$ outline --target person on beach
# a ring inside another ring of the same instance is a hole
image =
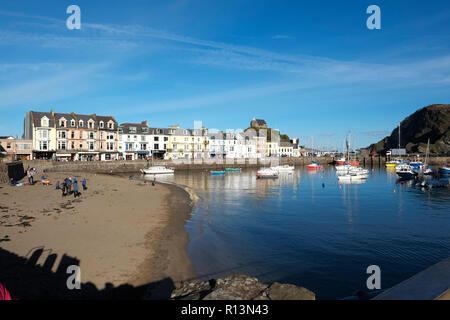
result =
[[[4,287],[2,283],[0,283],[0,300],[12,300],[12,298],[10,294],[6,288]]]
[[[31,174],[31,179],[33,185],[34,183],[34,176],[36,172],[36,169],[33,167],[30,172]]]
[[[60,185],[58,180],[56,183],[56,187],[55,188],[56,190],[60,189]]]
[[[80,195],[79,190],[78,182],[77,182],[75,178],[74,177],[73,188],[74,198],[78,197]]]
[[[72,185],[72,181],[70,176],[68,179],[67,177],[66,187],[68,195],[69,194],[71,193]]]
[[[82,185],[84,191],[85,190],[87,189],[87,182],[85,177],[82,181]]]

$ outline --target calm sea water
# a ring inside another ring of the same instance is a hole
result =
[[[337,181],[334,168],[330,167],[321,172],[309,172],[304,169],[297,169],[294,173],[281,175],[279,179],[256,180],[256,170],[246,170],[240,173],[228,173],[224,176],[215,176],[205,172],[178,172],[172,177],[157,178],[192,187],[200,198],[186,226],[190,239],[188,250],[198,277],[209,278],[234,273],[243,273],[258,277],[263,283],[276,281],[301,285],[315,292],[318,299],[337,299],[352,295],[358,289],[366,290],[367,270],[368,265],[378,265],[381,269],[381,286],[385,289],[450,256],[450,189],[423,190],[409,183],[399,183],[394,172],[374,168],[366,182],[359,184],[342,184]]]

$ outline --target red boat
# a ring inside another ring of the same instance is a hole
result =
[[[345,165],[351,164],[353,166],[359,166],[359,161],[347,161],[343,158],[341,159],[336,160],[336,165],[342,165],[347,164]]]
[[[307,164],[307,169],[310,169],[319,170],[323,169],[323,166],[317,162],[316,161],[312,161],[312,163],[308,165]]]

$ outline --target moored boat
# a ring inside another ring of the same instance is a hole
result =
[[[280,173],[281,172],[290,172],[295,170],[295,168],[296,167],[287,165],[284,165],[280,166],[276,166],[269,168],[276,171]]]
[[[150,166],[152,167],[141,169],[140,171],[144,174],[170,174],[174,173],[174,169],[170,168],[167,168],[163,166]]]
[[[401,164],[396,167],[396,172],[399,177],[403,179],[414,179],[418,174],[418,172],[414,170],[413,169],[409,164]]]
[[[265,168],[258,170],[256,176],[258,178],[278,178],[278,171],[274,170],[270,168]]]
[[[439,169],[439,173],[443,175],[450,175],[450,163],[447,163],[447,165],[443,167],[440,167]]]
[[[241,168],[226,168],[225,171],[230,172],[240,172],[241,170]]]
[[[210,171],[211,174],[216,175],[223,175],[227,172],[225,171]]]
[[[323,166],[316,161],[312,161],[312,163],[308,165],[307,164],[307,169],[319,170],[323,169]]]

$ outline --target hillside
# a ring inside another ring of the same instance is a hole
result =
[[[406,148],[407,153],[425,153],[428,139],[430,139],[430,153],[441,154],[450,154],[450,104],[434,104],[420,109],[402,121],[400,127],[401,142],[400,144],[402,148]],[[370,152],[374,151],[378,153],[384,154],[390,149],[398,147],[398,127],[392,131],[391,135],[386,137],[377,143],[371,145],[364,149]]]

